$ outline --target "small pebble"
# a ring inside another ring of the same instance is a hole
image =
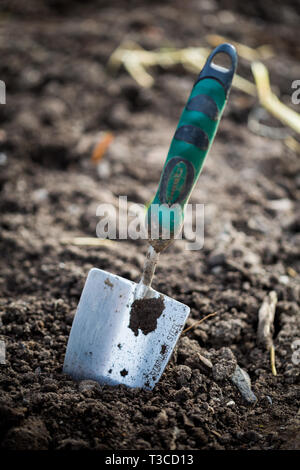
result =
[[[242,396],[248,404],[253,404],[257,402],[257,398],[251,389],[251,382],[248,373],[237,365],[235,370],[231,378],[232,383],[237,387],[240,392]]]
[[[285,275],[283,275],[279,277],[279,282],[284,285],[288,285],[290,281],[289,277]]]
[[[223,268],[222,270],[222,266],[216,266],[212,268],[212,273],[215,274],[220,274],[218,273],[222,272]]]
[[[4,356],[6,356],[5,352],[6,353],[5,343],[2,339],[0,342],[0,364],[4,365],[6,362],[6,357]]]
[[[7,161],[7,157],[5,153],[0,153],[0,165],[5,165]]]
[[[203,356],[199,353],[197,355],[199,361],[200,367],[206,371],[211,371],[213,367],[213,365],[211,361],[207,358]]]
[[[235,401],[233,400],[231,400],[227,402],[226,405],[228,407],[235,406]]]
[[[39,202],[45,201],[46,200],[48,196],[48,192],[46,188],[40,188],[34,191],[33,190],[32,196],[34,200],[34,201]]]
[[[275,210],[273,211],[282,212],[280,211],[284,212],[289,211],[293,208],[293,204],[291,200],[287,198],[281,198],[283,199],[279,199],[268,201],[268,203],[267,204],[269,208]]]
[[[97,166],[97,170],[98,176],[102,179],[106,179],[110,177],[111,175],[111,166],[109,162],[107,161],[101,161]]]
[[[271,397],[267,395],[266,398],[269,404],[272,405],[273,403],[272,398]]]

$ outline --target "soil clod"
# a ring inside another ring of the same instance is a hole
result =
[[[151,332],[155,330],[157,326],[157,320],[161,315],[164,309],[164,301],[162,296],[158,298],[142,299],[137,299],[133,302],[130,314],[130,320],[129,327],[134,333],[137,337],[140,329],[144,335],[146,335]]]

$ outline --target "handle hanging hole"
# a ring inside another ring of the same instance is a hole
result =
[[[196,84],[204,78],[214,78],[219,81],[224,88],[226,96],[227,96],[231,86],[232,81],[237,65],[237,56],[235,48],[231,44],[223,43],[218,46],[212,51],[207,60],[201,72],[200,73]]]
[[[225,69],[227,69],[223,71],[228,71],[231,69],[232,65],[232,60],[230,56],[227,53],[223,52],[218,52],[218,53],[214,55],[213,60],[211,64],[213,66],[221,67]]]

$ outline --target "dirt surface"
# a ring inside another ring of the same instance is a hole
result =
[[[6,363],[0,365],[0,435],[2,449],[299,449],[299,366],[294,359],[299,337],[299,206],[299,157],[281,141],[255,135],[246,127],[249,113],[257,103],[255,99],[233,89],[214,145],[192,197],[192,202],[205,203],[205,242],[202,251],[187,251],[184,240],[178,240],[162,254],[153,283],[155,289],[190,306],[191,314],[186,327],[214,311],[218,313],[180,337],[178,348],[159,383],[152,392],[102,386],[88,380],[77,384],[61,373],[66,345],[76,307],[89,269],[98,267],[138,282],[147,248],[145,241],[120,241],[97,247],[76,246],[61,240],[79,236],[95,236],[97,205],[104,202],[118,205],[118,195],[128,195],[128,202],[145,203],[154,195],[168,147],[182,109],[196,77],[179,66],[168,69],[154,68],[155,87],[147,90],[140,88],[123,68],[114,78],[106,73],[106,63],[113,50],[125,39],[132,39],[148,49],[166,46],[179,47],[207,45],[204,38],[206,33],[218,33],[253,47],[271,43],[277,55],[267,60],[274,91],[291,106],[291,82],[300,78],[299,2],[250,2],[227,1],[151,2],[99,2],[37,1],[2,1],[0,18],[1,78],[7,84],[7,105],[0,105],[0,167],[1,254],[0,301],[1,339],[6,345]],[[258,310],[265,296],[274,289],[278,296],[274,336],[277,376],[272,375],[268,353],[256,345]],[[90,155],[103,130],[113,132],[114,138],[98,170],[91,162]],[[249,374],[256,401],[246,402],[232,379],[237,364]],[[249,62],[241,58],[238,72],[251,80]]]

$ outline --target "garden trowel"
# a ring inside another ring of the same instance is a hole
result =
[[[202,168],[206,156],[212,143],[223,111],[225,106],[237,63],[236,50],[229,44],[222,44],[211,53],[194,86],[176,129],[162,173],[157,192],[147,211],[146,222],[149,235],[149,247],[141,280],[138,284],[124,278],[96,268],[89,272],[74,319],[67,347],[63,370],[76,380],[91,379],[103,384],[114,385],[122,384],[130,387],[153,388],[160,378],[167,364],[189,314],[189,307],[151,288],[151,283],[160,252],[167,247],[180,232],[184,218],[184,210]],[[220,52],[230,57],[230,68],[225,68],[217,65],[212,61]]]

